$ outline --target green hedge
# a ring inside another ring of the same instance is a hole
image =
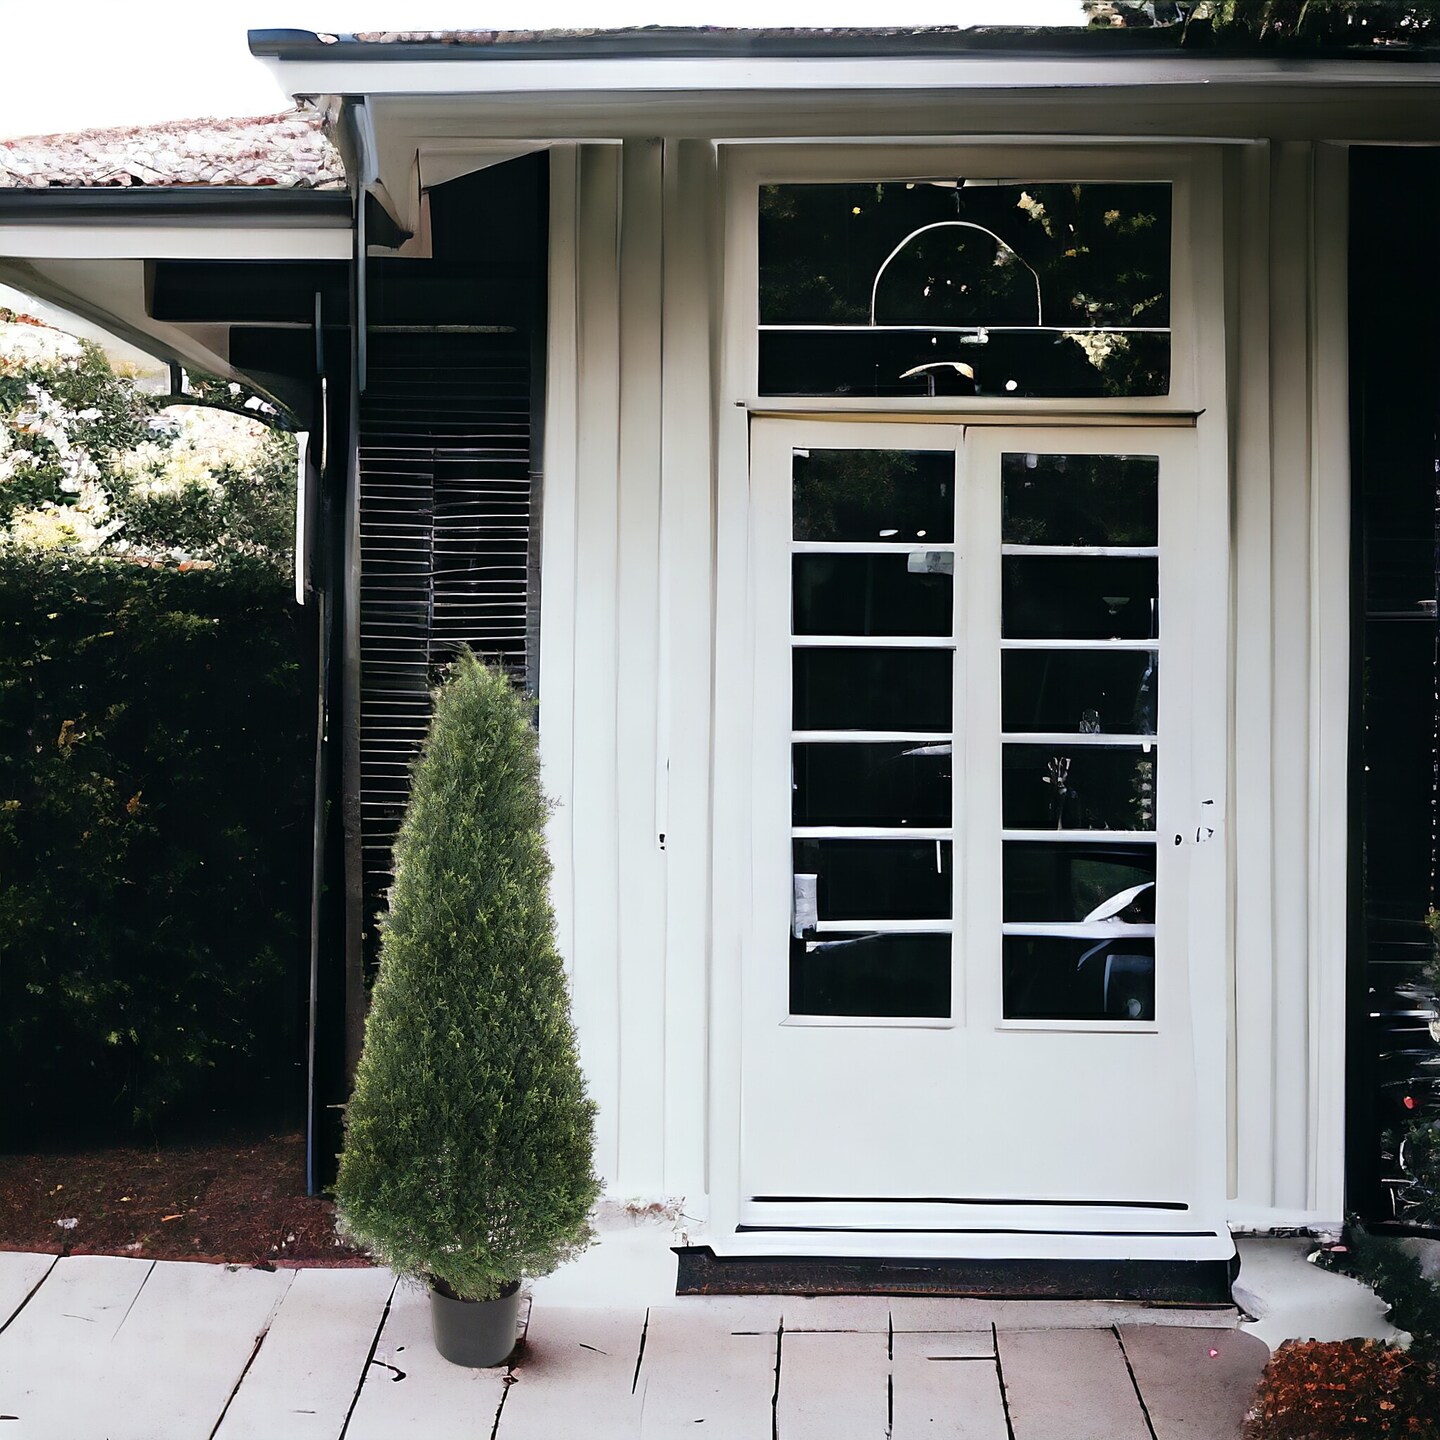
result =
[[[238,561],[213,569],[154,568],[119,559],[12,550],[0,552],[0,1085],[0,1143],[10,1148],[125,1134],[220,1111],[227,1116],[267,1113],[302,1090],[297,1065],[309,867],[313,700],[302,672],[303,635],[288,581],[271,563]]]

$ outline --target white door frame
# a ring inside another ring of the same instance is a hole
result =
[[[743,976],[753,895],[749,849],[754,820],[749,790],[758,717],[766,698],[755,694],[750,469],[751,419],[763,415],[862,416],[899,420],[951,418],[969,423],[1195,425],[1199,494],[1192,549],[1198,587],[1215,602],[1196,605],[1190,642],[1201,672],[1218,678],[1193,699],[1191,774],[1214,780],[1197,828],[1214,832],[1193,858],[1195,883],[1221,904],[1189,907],[1190,986],[1195,1033],[1209,1038],[1196,1048],[1196,1167],[1207,1180],[1207,1212],[1223,1216],[1227,1170],[1227,1040],[1231,1009],[1231,882],[1228,833],[1231,621],[1229,455],[1226,385],[1223,189],[1219,154],[1203,147],[897,146],[725,146],[726,311],[717,435],[714,821],[708,1165],[709,1222],[700,1238],[719,1254],[760,1254],[771,1248],[738,1231],[741,1191]],[[760,183],[890,177],[907,175],[956,174],[1033,179],[1167,179],[1173,187],[1172,388],[1170,395],[1078,404],[1070,401],[886,401],[784,400],[756,396],[757,194]],[[926,1253],[919,1236],[877,1237],[784,1237],[784,1254]],[[1072,1236],[1065,1255],[1113,1257],[1115,1241]],[[1020,1256],[1027,1246],[1011,1243],[1002,1252]]]

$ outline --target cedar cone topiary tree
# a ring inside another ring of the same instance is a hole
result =
[[[593,1115],[577,1060],[564,971],[554,940],[537,746],[524,704],[503,674],[465,653],[437,693],[431,729],[414,771],[412,796],[395,848],[396,873],[361,1058],[349,1106],[336,1195],[343,1228],[400,1273],[425,1278],[461,1299],[489,1300],[522,1276],[547,1274],[589,1239],[587,1216],[599,1188],[592,1169]]]

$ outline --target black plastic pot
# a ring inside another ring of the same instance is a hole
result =
[[[508,1358],[515,1347],[520,1288],[518,1280],[505,1288],[499,1298],[487,1302],[457,1298],[444,1287],[432,1282],[430,1289],[432,1327],[436,1348],[443,1357],[454,1364],[475,1368],[496,1367]]]

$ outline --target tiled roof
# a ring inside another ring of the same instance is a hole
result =
[[[294,111],[279,115],[236,119],[208,119],[0,140],[0,188],[28,188],[153,185],[158,186],[270,186],[332,190],[345,184],[341,157],[322,132],[320,118],[308,112]]]

